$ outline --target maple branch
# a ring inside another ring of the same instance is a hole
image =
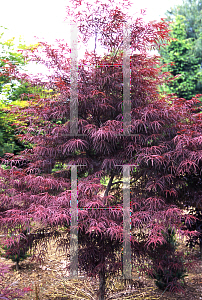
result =
[[[120,184],[124,182],[122,181],[118,181],[113,183],[110,185],[112,186],[116,184]],[[132,181],[131,181],[130,185],[131,184],[137,181],[142,175],[140,176],[136,179]]]
[[[96,49],[97,35],[97,30],[95,30],[95,41],[94,54],[96,53]]]
[[[107,186],[107,188],[104,195],[105,197],[109,195],[108,194],[112,185],[113,177],[114,179],[114,174],[112,174],[110,178],[109,182]]]
[[[117,54],[119,49],[123,43],[125,41],[123,40],[122,40],[118,47],[114,56],[113,60],[113,62]],[[131,46],[131,41],[130,44]]]
[[[123,39],[122,41],[118,47],[115,54],[113,58],[113,62],[114,61],[119,49],[123,43]]]
[[[119,181],[112,183],[111,186],[116,184],[123,183],[123,181]]]

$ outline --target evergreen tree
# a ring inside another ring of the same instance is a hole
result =
[[[200,0],[183,0],[183,4],[174,6],[174,7],[167,11],[166,16],[167,14],[167,20],[172,21],[174,20],[177,15],[181,15],[185,17],[185,24],[186,38],[190,38],[194,40],[196,45],[195,49],[198,56],[202,57],[202,53],[201,53],[200,49],[202,46],[201,40],[202,26],[202,1]]]
[[[195,56],[193,51],[194,43],[193,39],[186,37],[185,23],[186,18],[177,14],[175,22],[171,26],[171,35],[172,39],[164,49],[163,47],[160,51],[162,58],[162,63],[167,65],[166,70],[171,73],[174,77],[168,84],[169,87],[168,92],[175,93],[179,97],[187,99],[191,99],[194,95],[202,93],[202,84],[200,87],[200,82],[202,82],[202,73],[200,61],[201,61],[200,57]]]
[[[150,268],[151,268],[150,273],[156,280],[155,282],[158,287],[163,290],[170,288],[173,292],[176,288],[174,283],[176,279],[183,282],[186,275],[186,268],[182,256],[176,251],[178,244],[176,240],[175,229],[168,228],[166,232],[163,232],[164,237],[166,242],[161,245],[159,245],[154,249],[151,247],[150,257],[152,262]],[[172,260],[172,264],[170,263]]]
[[[181,62],[183,66],[186,60],[190,67],[191,66],[189,75],[186,70],[182,70],[182,67],[178,63],[178,58],[169,55],[169,47],[165,48],[165,51],[161,50],[160,53],[163,57],[167,63],[175,62],[175,59],[177,59],[176,70],[177,74],[181,74],[183,71],[181,78],[186,86],[184,96],[189,98],[194,95],[202,93],[202,72],[201,68],[202,64],[202,0],[184,0],[183,4],[175,6],[166,12],[167,18],[165,20],[175,22],[182,22],[181,27],[183,27],[183,38],[179,37],[183,45],[179,44],[177,46],[182,55],[182,50],[184,50],[183,57],[184,62]],[[174,92],[178,95],[178,90],[174,88],[177,84],[171,88],[170,92]],[[175,27],[176,33],[175,31],[173,35],[178,39],[178,31]],[[171,74],[173,69],[168,67],[168,70],[171,70]],[[183,84],[180,86],[183,87]],[[190,89],[190,92],[187,90]]]

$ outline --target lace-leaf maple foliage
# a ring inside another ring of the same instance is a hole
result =
[[[146,271],[144,263],[150,250],[161,244],[165,244],[164,232],[170,227],[183,236],[193,233],[181,229],[181,221],[184,216],[180,205],[187,193],[186,175],[199,177],[201,160],[201,116],[192,114],[192,106],[198,103],[197,97],[187,101],[171,96],[159,95],[157,86],[164,82],[166,76],[158,65],[158,57],[148,55],[147,50],[158,46],[161,41],[169,38],[168,26],[164,21],[144,23],[141,18],[132,19],[125,13],[122,7],[113,2],[104,4],[98,1],[92,6],[87,2],[87,10],[79,10],[79,1],[73,1],[72,6],[67,9],[68,16],[77,21],[81,39],[86,43],[92,35],[106,50],[106,54],[102,56],[96,55],[96,46],[93,52],[86,52],[85,58],[79,62],[78,73],[78,136],[70,136],[70,49],[66,43],[58,42],[59,47],[55,50],[45,42],[40,43],[41,47],[26,52],[30,59],[43,63],[54,71],[47,82],[30,78],[33,85],[46,85],[47,89],[54,88],[56,92],[41,99],[32,99],[28,108],[13,109],[13,113],[19,114],[19,138],[33,147],[12,158],[6,157],[1,162],[11,168],[1,168],[1,228],[7,233],[11,227],[19,234],[19,228],[25,230],[29,228],[36,239],[36,245],[40,238],[45,241],[54,236],[59,246],[69,251],[70,224],[71,174],[69,165],[78,165],[78,227],[79,249],[78,254],[79,268],[91,276],[99,275],[100,281],[99,298],[104,299],[106,278],[110,273],[115,274],[122,269],[121,253],[123,245],[123,194],[122,190],[123,176],[122,167],[116,165],[132,164],[137,166],[131,168],[131,244],[133,267],[138,264]],[[130,61],[131,75],[131,136],[123,136],[123,114],[122,110],[123,78],[123,52],[121,48],[123,37],[123,25],[126,20],[131,26],[131,57]],[[201,200],[200,191],[196,190],[193,198],[186,197],[187,201]],[[124,0],[125,10],[131,6]],[[66,229],[61,235],[58,230],[62,227]],[[106,184],[102,183],[105,175],[108,179]],[[195,217],[185,216],[187,222]],[[180,287],[176,281],[175,286]]]

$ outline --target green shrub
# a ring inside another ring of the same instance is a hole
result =
[[[152,261],[152,266],[153,272],[149,272],[151,273],[153,278],[156,278],[155,283],[157,287],[163,290],[167,289],[170,290],[181,290],[182,286],[182,283],[184,283],[184,277],[188,275],[186,275],[186,267],[185,269],[184,259],[182,254],[177,252],[177,247],[178,245],[176,241],[176,235],[174,230],[169,228],[166,232],[162,232],[166,242],[152,249],[151,250],[150,257]]]

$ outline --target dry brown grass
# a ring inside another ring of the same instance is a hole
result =
[[[25,295],[24,300],[62,300],[68,299],[93,300],[97,300],[98,284],[98,280],[87,278],[84,274],[77,279],[69,279],[65,266],[66,257],[64,253],[60,252],[56,252],[56,248],[53,242],[51,242],[48,249],[48,255],[43,265],[31,261],[31,258],[27,258],[25,261],[21,262],[21,268],[19,271],[15,271],[15,265],[10,261],[8,261],[1,257],[0,260],[13,265],[11,273],[6,275],[5,281],[15,287],[22,288],[30,286],[33,290]],[[174,295],[166,291],[163,293],[155,286],[154,281],[146,277],[142,278],[138,278],[137,273],[133,273],[133,287],[125,287],[122,281],[116,278],[112,278],[107,281],[107,292],[106,299],[117,299],[115,300],[128,299],[165,299],[184,299],[182,300],[202,299],[202,262],[200,262],[199,266],[196,270],[189,273],[189,275],[185,280],[186,284],[185,295],[181,294],[176,294]],[[198,249],[194,251],[199,257]]]

